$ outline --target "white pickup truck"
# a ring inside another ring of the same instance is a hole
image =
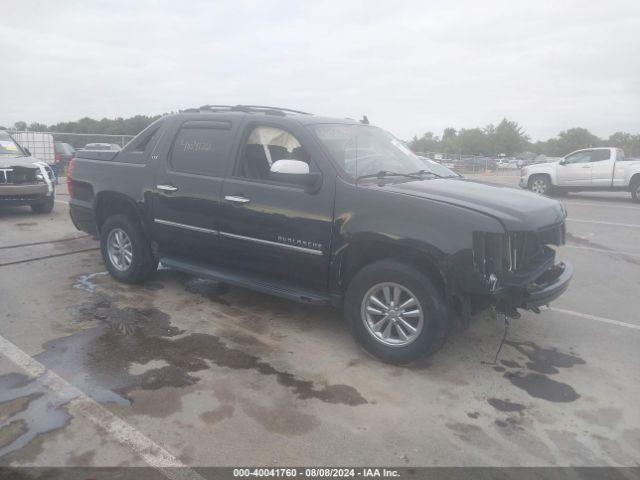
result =
[[[572,191],[630,191],[634,202],[640,202],[640,160],[634,159],[626,159],[623,150],[619,148],[591,148],[575,151],[556,162],[536,164],[525,167],[521,170],[520,187],[545,195],[562,194]]]

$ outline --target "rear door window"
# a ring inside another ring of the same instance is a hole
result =
[[[591,153],[591,162],[595,162],[599,161],[608,160],[610,159],[610,151],[609,149],[606,149],[602,150],[593,150]]]
[[[183,123],[175,138],[170,157],[170,166],[174,171],[208,176],[219,177],[223,176],[232,144],[231,139],[231,126],[229,122],[215,121],[193,121]]]
[[[153,146],[159,136],[160,126],[159,126],[148,133],[141,139],[137,143],[134,147],[132,151],[137,152],[145,152],[149,148]]]

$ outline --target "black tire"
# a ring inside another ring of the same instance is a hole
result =
[[[640,203],[640,178],[637,178],[632,181],[630,188],[631,192],[632,200],[637,203]]]
[[[549,177],[546,175],[533,175],[529,180],[528,189],[536,193],[543,195],[551,195],[552,191],[552,186]]]
[[[104,263],[111,275],[117,280],[124,283],[131,284],[141,283],[150,277],[156,272],[158,264],[158,260],[154,258],[150,244],[138,222],[125,215],[119,214],[108,217],[102,226],[100,234],[101,251]],[[132,258],[130,264],[125,270],[119,269],[112,261],[108,252],[108,240],[111,232],[117,229],[123,230],[131,241]]]
[[[359,271],[349,283],[345,297],[345,315],[349,323],[352,334],[356,340],[366,351],[382,361],[394,364],[405,364],[434,353],[443,343],[448,327],[448,310],[442,296],[427,275],[403,262],[385,259],[371,264]],[[418,301],[424,315],[422,330],[409,345],[394,346],[386,345],[376,338],[367,325],[363,308],[365,297],[371,290],[384,283],[393,283],[407,289]]]
[[[46,200],[37,202],[30,205],[33,212],[39,214],[48,214],[52,212],[55,204],[55,192],[52,196],[47,198]]]

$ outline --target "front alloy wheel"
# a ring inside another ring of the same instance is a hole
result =
[[[433,353],[443,344],[448,331],[448,308],[442,295],[428,275],[403,260],[397,259],[382,259],[362,267],[349,281],[344,300],[345,313],[352,333],[360,345],[369,353],[381,360],[395,364],[404,364]]]
[[[548,191],[548,185],[546,180],[541,178],[535,178],[531,183],[530,189],[535,193],[546,195]]]
[[[379,342],[385,345],[401,347],[408,345],[417,339],[422,331],[424,324],[424,314],[420,303],[415,295],[405,287],[396,283],[381,283],[374,286],[368,290],[363,299],[361,309],[362,319],[369,333]]]

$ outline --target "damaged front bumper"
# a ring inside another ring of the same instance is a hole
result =
[[[568,289],[574,270],[572,264],[568,262],[561,262],[544,271],[541,275],[525,284],[515,285],[517,284],[506,285],[494,292],[494,303],[500,312],[509,314],[516,311],[519,308],[537,311],[540,306],[547,305],[560,296]]]
[[[568,288],[573,275],[573,265],[567,262],[561,262],[548,271],[541,277],[531,284],[526,287],[523,298],[523,304],[524,308],[529,308],[547,305],[565,292]]]

